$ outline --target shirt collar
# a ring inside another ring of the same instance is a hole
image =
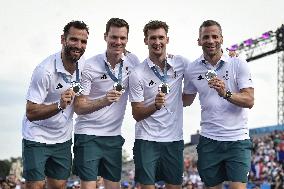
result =
[[[173,59],[168,57],[167,55],[167,65],[168,67],[169,65],[168,70],[170,70],[170,68],[174,69],[173,64],[173,60],[172,62]],[[151,60],[148,56],[147,61],[147,63],[150,68],[154,66],[156,66]]]
[[[226,63],[227,62],[229,62],[229,56],[227,54],[223,53],[220,59],[215,66],[218,66],[220,63],[222,61]],[[208,65],[209,63],[209,62],[205,60],[204,55],[203,53],[198,59],[198,61],[201,65],[202,64]]]
[[[65,70],[61,56],[61,52],[59,52],[55,54],[55,68],[57,72],[64,73],[67,75],[72,75],[67,71]],[[81,70],[83,69],[84,63],[85,60],[83,56],[78,60],[77,64],[78,62],[78,69]]]
[[[107,52],[105,51],[104,55],[103,53],[103,58],[106,63],[107,63],[109,67],[111,66],[109,62],[107,60],[107,55],[106,57]],[[121,59],[123,61],[125,61],[126,57],[126,56],[123,52]]]
[[[61,52],[59,52],[55,54],[55,68],[57,72],[64,73],[70,75],[70,73],[65,70],[61,56]]]

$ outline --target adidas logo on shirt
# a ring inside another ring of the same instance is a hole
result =
[[[104,75],[100,78],[103,79],[107,79],[107,78],[106,74],[102,74]]]
[[[149,83],[149,87],[150,86],[155,84],[153,80],[152,79]]]
[[[199,74],[198,79],[199,80],[200,80],[204,79],[201,74],[200,76]]]
[[[55,88],[58,89],[59,89],[63,87],[61,83],[58,83],[57,87]]]

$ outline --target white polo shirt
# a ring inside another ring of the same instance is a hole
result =
[[[217,69],[220,64],[220,60],[214,68],[210,63],[205,61],[204,56],[201,57],[189,65],[185,73],[184,88],[184,93],[191,94],[199,93],[199,97],[201,108],[201,135],[214,140],[223,141],[232,141],[249,139],[249,130],[247,124],[248,118],[246,109],[233,104],[219,96],[215,89],[209,88],[208,82],[205,78],[205,75],[209,69]],[[251,76],[247,62],[237,57],[229,57],[224,54],[221,58],[224,62],[223,66],[217,71],[218,76],[216,76],[225,82],[226,90],[229,90],[233,92],[239,92],[240,89],[253,87]]]
[[[167,58],[167,62],[170,68],[167,72],[167,82],[170,88],[170,92],[166,96],[166,102],[165,106],[155,112],[150,116],[145,119],[140,121],[136,123],[135,132],[135,139],[141,139],[150,141],[165,142],[178,141],[183,139],[183,114],[182,91],[182,84],[183,76],[188,60],[180,56],[174,56],[171,58]],[[154,73],[151,68],[154,65],[159,72],[161,76],[163,74],[162,70],[157,66],[148,58],[142,63],[134,69],[130,76],[130,102],[144,102],[145,106],[149,106],[149,105],[154,103],[156,95],[158,94],[158,87],[162,82]]]
[[[47,58],[36,67],[33,73],[28,91],[25,99],[38,104],[44,104],[49,105],[57,102],[61,99],[61,94],[66,90],[71,87],[71,83],[65,83],[71,81],[76,81],[76,70],[73,75],[65,70],[61,57],[61,52],[52,55]],[[62,143],[67,141],[72,138],[73,120],[73,112],[74,114],[73,104],[67,106],[67,108],[53,116],[48,119],[30,122],[25,114],[22,123],[22,130],[23,138],[29,140],[49,144]],[[78,63],[78,67],[81,76],[81,71],[84,65],[84,58],[82,56]],[[67,79],[68,80],[64,81],[63,76]]]
[[[129,75],[136,65],[137,66],[139,64],[139,60],[133,53],[128,53],[122,57],[123,61],[122,76],[122,83],[125,88],[125,92],[121,96],[119,101],[112,104],[92,113],[84,115],[79,115],[76,119],[75,130],[75,134],[81,134],[101,136],[114,136],[121,135],[121,129],[122,123],[124,116],[128,98],[129,89],[128,85]],[[116,65],[114,70],[112,70],[109,63],[107,62],[106,53],[103,53],[90,58],[86,62],[86,64],[82,74],[82,85],[84,89],[83,94],[88,96],[91,100],[100,98],[105,97],[107,92],[112,89],[115,82],[111,79],[106,70],[105,65],[105,61],[116,78],[118,78],[119,68],[121,63],[117,64]]]

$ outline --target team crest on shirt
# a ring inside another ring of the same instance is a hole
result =
[[[224,77],[223,75],[223,79],[228,80],[229,80],[230,77],[229,76],[228,71],[226,71]]]
[[[129,72],[129,67],[127,66],[126,65],[125,69],[127,73],[128,76],[131,72],[130,70]]]
[[[175,70],[174,72],[174,78],[175,80],[178,76],[177,72]]]

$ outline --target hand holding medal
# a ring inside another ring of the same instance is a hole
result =
[[[168,84],[166,83],[161,83],[158,88],[159,94],[164,94],[162,95],[164,99],[163,107],[164,105],[164,107],[167,111],[168,112],[171,114],[174,113],[170,111],[165,105],[165,95],[169,93],[170,92],[170,88]]]
[[[215,89],[218,93],[219,96],[224,97],[226,92],[225,84],[224,81],[216,77],[215,77],[210,80],[208,82],[209,87]]]
[[[157,108],[157,99],[159,96],[163,97],[163,101],[164,100],[161,106],[165,106],[164,107],[170,114],[174,113],[167,108],[166,109],[165,102],[165,95],[169,93],[170,92],[170,88],[168,84],[167,83],[167,77],[168,77],[167,73],[168,67],[167,60],[166,58],[163,62],[164,64],[163,75],[161,75],[155,66],[152,66],[151,69],[153,72],[162,82],[158,87],[158,92],[160,93],[156,96],[155,103],[156,109],[160,110],[160,107]]]
[[[116,102],[118,102],[122,94],[122,92],[120,91],[115,90],[111,90],[107,92],[106,97],[107,101],[111,103]]]

